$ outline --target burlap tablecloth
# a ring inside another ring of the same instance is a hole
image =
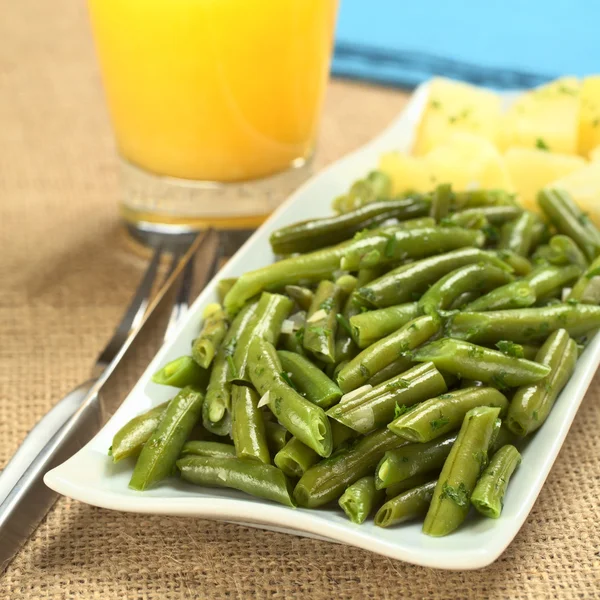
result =
[[[90,39],[84,3],[73,0],[3,2],[0,30],[0,462],[3,466],[33,424],[57,399],[86,377],[94,358],[111,333],[144,268],[144,261],[125,246],[116,217],[115,157]],[[209,521],[109,512],[62,498],[0,580],[0,598],[98,598],[102,599],[225,598],[275,597],[282,598],[600,598],[600,416],[598,380],[592,386],[537,503],[517,539],[494,565],[479,572],[444,572],[407,565],[354,548]],[[407,96],[400,92],[335,81],[329,90],[317,163],[322,166],[368,140],[401,109]],[[142,365],[151,356],[149,349],[136,355]]]

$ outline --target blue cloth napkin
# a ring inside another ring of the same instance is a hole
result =
[[[332,70],[333,75],[367,80],[403,87],[412,87],[435,75],[443,75],[498,89],[522,88],[540,84],[564,74],[581,76],[600,72],[600,44],[598,40],[600,25],[600,0],[418,0],[414,3],[403,0],[341,0]]]

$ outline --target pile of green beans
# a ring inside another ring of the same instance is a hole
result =
[[[222,283],[219,303],[209,305],[188,354],[169,361],[153,376],[153,383],[179,389],[172,399],[136,417],[115,433],[109,454],[114,461],[131,460],[134,465],[130,487],[141,492],[176,475],[193,485],[231,488],[290,507],[340,509],[357,525],[371,518],[378,527],[390,527],[420,517],[425,535],[444,536],[459,528],[471,510],[485,518],[500,518],[511,476],[521,462],[519,443],[542,426],[573,372],[581,349],[600,326],[600,233],[564,191],[542,190],[538,201],[545,218],[523,209],[506,192],[481,190],[457,194],[446,184],[425,195],[390,198],[387,176],[374,171],[335,201],[336,216],[299,222],[273,232],[271,242],[279,261]]]

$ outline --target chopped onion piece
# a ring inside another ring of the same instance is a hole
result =
[[[340,404],[363,394],[372,390],[373,386],[369,384],[366,384],[348,393],[343,395],[340,400]]]
[[[281,329],[281,333],[284,334],[292,334],[294,331],[294,322],[288,319],[285,319],[282,323]]]
[[[318,309],[312,316],[307,319],[307,322],[313,322],[318,321],[326,317],[327,317],[327,312],[323,309]]]
[[[260,399],[257,406],[259,407],[259,408],[269,404],[270,400],[270,391],[267,391]]]
[[[561,301],[564,302],[565,302],[572,290],[572,288],[566,287],[562,289],[562,294]]]

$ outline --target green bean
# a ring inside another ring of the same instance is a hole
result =
[[[333,208],[339,213],[345,213],[370,203],[389,197],[391,190],[391,180],[386,174],[380,171],[373,171],[364,179],[356,181],[351,187],[348,193],[335,199],[333,203]]]
[[[375,467],[385,452],[398,447],[405,442],[388,430],[379,430],[359,439],[350,447],[341,449],[328,458],[319,462],[305,472],[294,490],[294,496],[300,506],[311,508],[319,507],[340,497],[345,489],[360,478],[372,473]]]
[[[536,346],[516,344],[507,340],[502,340],[495,344],[496,348],[506,355],[518,358],[525,358],[534,361],[540,347]]]
[[[572,264],[563,266],[546,265],[540,266],[533,270],[525,279],[529,284],[533,290],[538,301],[550,298],[559,295],[564,287],[573,283],[581,274],[581,268],[576,265]]]
[[[282,471],[271,465],[235,458],[221,458],[202,456],[187,456],[177,461],[177,467],[180,471],[182,479],[190,483],[203,486],[225,487],[239,490],[254,496],[283,504],[290,507],[296,507],[292,495],[292,485]]]
[[[109,450],[109,454],[115,463],[127,457],[139,455],[143,447],[159,424],[164,416],[169,402],[165,402],[134,418],[127,422],[113,437],[112,445]]]
[[[469,216],[473,219],[482,215],[490,224],[495,226],[502,225],[507,222],[515,219],[521,215],[523,211],[518,205],[499,205],[497,206],[483,206],[475,208],[471,208],[460,210],[449,217],[457,224],[468,220]]]
[[[387,488],[404,480],[420,474],[427,473],[441,469],[457,437],[457,432],[451,432],[446,435],[425,443],[414,443],[405,445],[398,449],[386,452],[383,458],[378,465],[375,472],[375,482],[377,489]]]
[[[307,356],[303,346],[303,341],[305,326],[303,326],[298,329],[290,333],[280,333],[279,346],[286,351],[305,357]]]
[[[224,299],[226,295],[233,286],[237,280],[237,278],[225,278],[217,280],[217,293],[219,300],[222,305]]]
[[[357,279],[355,276],[348,274],[344,274],[335,279],[335,284],[342,290],[343,294],[344,300],[356,289],[357,283]]]
[[[577,301],[586,304],[600,304],[600,257],[593,261],[589,267],[574,285],[568,297],[568,301]]]
[[[305,350],[312,352],[318,359],[330,364],[335,364],[336,360],[335,351],[335,336],[337,325],[336,315],[340,312],[343,290],[331,281],[323,280],[319,285],[308,313],[303,344]]]
[[[426,514],[432,500],[437,481],[433,480],[403,493],[387,501],[377,512],[374,519],[376,525],[382,527],[389,527]]]
[[[494,310],[517,308],[523,308],[531,306],[536,302],[536,295],[530,284],[527,280],[518,280],[499,287],[476,299],[462,308],[467,311],[477,311],[482,312]]]
[[[490,518],[499,518],[504,504],[504,498],[510,478],[521,461],[521,455],[513,445],[505,445],[495,453],[477,483],[471,497],[471,503],[479,513]]]
[[[361,313],[352,316],[349,320],[354,340],[360,349],[364,349],[380,339],[392,333],[405,324],[418,316],[417,303],[408,303]]]
[[[439,184],[432,194],[429,215],[437,221],[439,222],[447,216],[450,210],[450,207],[453,201],[453,195],[451,187],[449,184]]]
[[[328,416],[363,434],[386,425],[393,420],[398,407],[410,407],[417,403],[445,392],[447,388],[443,377],[433,365],[425,363],[417,366],[388,381],[383,383],[369,391],[342,402],[328,411]]]
[[[478,189],[469,191],[457,192],[455,195],[454,201],[456,209],[476,208],[494,206],[515,206],[514,194],[503,190],[492,190]]]
[[[508,426],[511,431],[521,436],[526,435],[538,429],[545,421],[558,395],[570,378],[574,370],[578,352],[576,343],[565,330],[558,330],[551,335],[540,349],[535,360],[551,369],[550,374],[542,381],[535,384],[522,387],[517,390],[511,402],[508,414]]]
[[[483,230],[490,226],[488,221],[481,209],[469,209],[469,210],[458,212],[444,218],[439,223],[444,226],[456,226],[471,229],[479,229]]]
[[[362,351],[341,370],[338,375],[338,384],[344,393],[351,391],[365,384],[375,374],[401,356],[403,352],[410,351],[422,344],[438,332],[440,328],[440,323],[427,315],[410,321],[395,332],[376,342]]]
[[[493,253],[473,248],[464,248],[404,265],[393,270],[363,287],[359,287],[356,293],[362,301],[376,307],[381,308],[416,300],[432,285],[442,277],[458,268],[471,264],[481,263],[492,264],[497,267],[512,271],[510,267]]]
[[[547,376],[550,370],[547,366],[523,359],[508,356],[502,352],[456,339],[443,338],[424,346],[413,353],[412,359],[417,362],[433,362],[437,368],[445,372],[453,373],[460,377],[465,377],[489,383],[501,389],[534,383]]]
[[[326,409],[337,403],[342,396],[342,392],[336,384],[330,379],[316,366],[307,359],[301,356],[285,351],[278,351],[277,354],[281,363],[284,372],[290,374],[292,381],[299,391],[310,401],[324,409]]]
[[[434,218],[430,217],[419,217],[421,218],[416,218],[400,221],[397,225],[398,230],[403,229],[423,228],[432,227],[436,227],[436,222]]]
[[[573,338],[577,338],[600,327],[600,307],[580,304],[559,304],[554,306],[514,310],[492,311],[483,313],[471,312],[462,312],[452,317],[448,333],[450,337],[466,340],[476,343],[491,344],[501,340],[510,340],[516,343],[533,343],[544,340],[555,330],[565,328]]]
[[[204,397],[198,389],[189,386],[182,389],[169,403],[162,419],[150,437],[141,450],[129,483],[130,488],[141,492],[171,475],[177,459],[190,432],[200,417],[202,404]]]
[[[523,256],[528,256],[533,246],[536,223],[540,222],[540,218],[536,214],[529,211],[525,211],[514,220],[506,223],[502,227],[498,247],[504,250],[509,250]]]
[[[285,290],[286,294],[293,300],[294,300],[299,307],[303,311],[308,311],[312,302],[314,297],[314,293],[309,288],[296,285],[286,285]]]
[[[490,264],[471,264],[459,268],[442,277],[439,281],[430,287],[421,298],[418,303],[419,312],[435,318],[440,318],[440,312],[449,308],[452,303],[460,294],[474,290],[481,292],[488,292],[493,289],[511,282],[513,278],[509,273]]]
[[[274,460],[275,465],[283,471],[288,476],[298,478],[302,476],[306,470],[319,461],[320,457],[315,451],[304,444],[293,436],[282,449],[275,455]]]
[[[557,190],[543,189],[538,195],[538,203],[545,214],[558,231],[570,237],[584,253],[588,260],[593,261],[600,253],[600,235],[588,218],[573,202],[566,192]]]
[[[561,266],[572,264],[578,266],[583,270],[588,269],[588,262],[584,254],[574,241],[568,236],[559,234],[552,237],[549,241],[548,245],[539,247],[534,254],[534,258],[556,265]]]
[[[345,303],[341,314],[335,315],[339,325],[336,331],[335,352],[336,363],[339,364],[352,358],[358,353],[358,349],[351,335],[351,328],[349,320],[353,316],[360,313],[361,307],[354,293],[348,297]]]
[[[190,385],[194,385],[202,388],[206,386],[209,376],[208,371],[200,366],[193,360],[191,356],[183,356],[169,362],[152,376],[152,381],[157,384],[183,388]]]
[[[282,367],[274,347],[266,340],[257,337],[251,343],[249,369],[252,383],[261,395],[269,394],[269,408],[283,426],[302,442],[314,450],[321,456],[329,456],[332,450],[332,439],[329,421],[322,409],[304,398],[288,385],[281,375]]]
[[[500,409],[481,406],[469,411],[465,417],[456,441],[451,450],[438,479],[423,528],[424,533],[431,536],[444,536],[455,530],[466,518],[470,504],[470,498],[483,467],[487,462],[487,453]]]
[[[236,457],[236,450],[234,445],[219,442],[198,440],[186,441],[181,452],[181,456],[188,455],[193,455],[215,457]]]
[[[415,366],[415,363],[408,357],[401,356],[373,375],[366,383],[373,386],[377,386],[385,382]]]
[[[339,505],[343,510],[351,522],[357,524],[362,524],[374,509],[384,498],[384,493],[375,489],[373,476],[367,476],[360,479],[348,487],[338,501]]]
[[[359,269],[357,276],[357,289],[363,286],[367,283],[382,276],[388,269],[390,265],[380,265],[373,267],[369,268],[365,268]],[[435,221],[432,225],[423,225],[426,226],[435,226]]]
[[[233,355],[233,364],[236,372],[230,374],[229,380],[234,383],[245,384],[249,383],[250,379],[248,372],[248,358],[251,339],[261,337],[276,346],[281,330],[281,325],[290,313],[293,307],[292,300],[280,294],[274,294],[267,292],[263,292],[258,303],[255,313],[248,327],[241,333]]]
[[[333,419],[330,419],[330,423],[332,434],[332,441],[333,451],[337,450],[358,436],[358,433],[352,429]]]
[[[230,414],[231,404],[231,385],[228,380],[230,373],[230,364],[240,337],[249,326],[257,308],[257,302],[246,305],[234,319],[221,346],[218,351],[212,366],[210,377],[202,410],[202,418],[203,426],[209,431],[218,435],[229,435],[231,426],[231,418]]]
[[[416,405],[413,409],[404,413],[389,424],[388,428],[397,435],[411,442],[425,443],[442,436],[460,427],[465,415],[472,409],[479,406],[487,406],[498,407],[504,415],[508,407],[508,400],[503,394],[494,388],[488,387],[473,387],[451,391]]]
[[[246,386],[233,385],[231,393],[232,401],[232,437],[238,458],[256,460],[270,465],[271,459],[266,439],[265,426],[261,412],[258,406],[259,399],[255,391]]]
[[[379,235],[364,239],[347,247],[343,253],[341,267],[346,270],[351,270],[394,262],[401,260],[422,258],[460,248],[473,246],[482,247],[486,237],[479,231],[455,227],[450,228],[440,227],[402,230],[390,235]]]
[[[528,259],[513,252],[508,250],[499,250],[497,251],[491,251],[514,271],[514,275],[521,276],[528,275],[532,270],[532,264]]]
[[[219,304],[214,303],[208,305],[203,312],[204,322],[198,338],[193,341],[192,348],[192,357],[199,365],[205,369],[209,367],[227,332],[228,324],[226,315],[222,308]]]
[[[288,430],[277,422],[265,421],[265,432],[269,450],[272,455],[277,454],[288,442],[292,436]],[[271,415],[270,411],[266,411]]]
[[[397,496],[405,492],[421,486],[438,478],[440,469],[436,471],[422,473],[409,478],[385,488],[386,496],[388,500]]]

